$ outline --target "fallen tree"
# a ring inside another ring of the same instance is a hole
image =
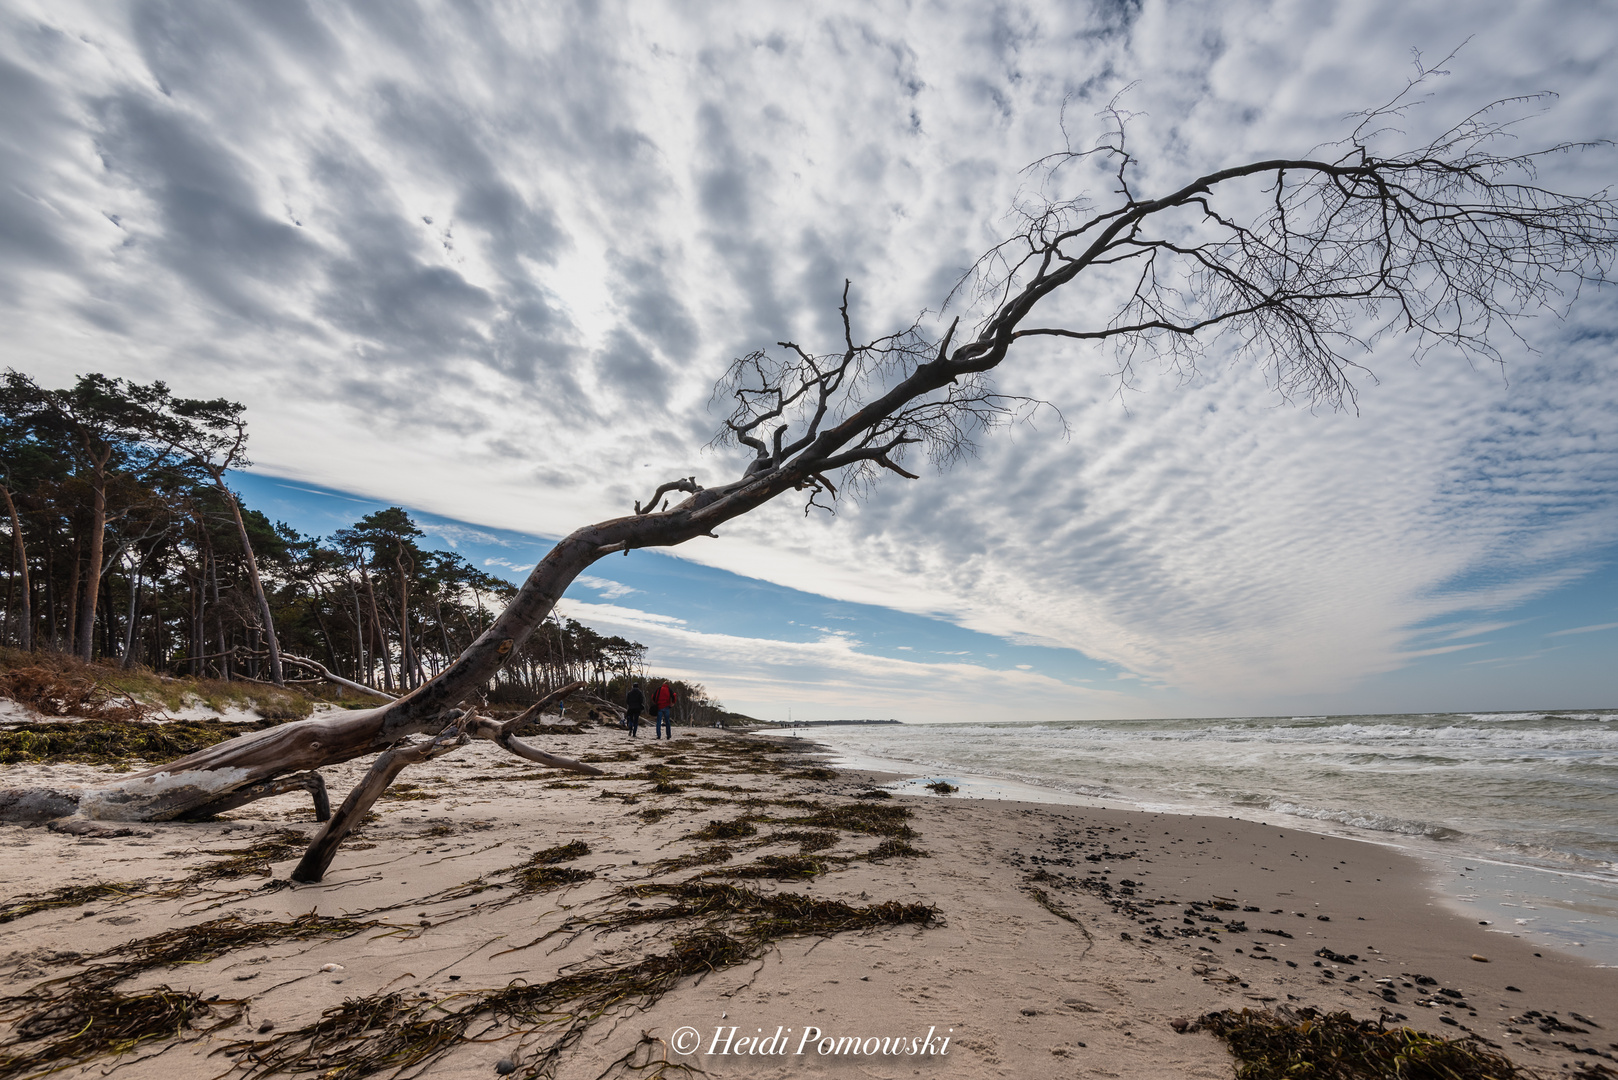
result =
[[[1110,342],[1118,348],[1124,374],[1144,354],[1189,371],[1211,339],[1222,334],[1267,367],[1279,393],[1339,407],[1352,403],[1357,358],[1383,338],[1399,335],[1418,354],[1439,345],[1498,361],[1497,335],[1516,333],[1512,321],[1606,279],[1618,242],[1618,205],[1604,193],[1568,196],[1537,185],[1534,169],[1545,156],[1583,148],[1565,144],[1530,153],[1502,154],[1514,120],[1497,115],[1522,101],[1491,104],[1425,146],[1384,155],[1374,151],[1409,104],[1424,74],[1323,155],[1249,162],[1200,176],[1154,198],[1137,193],[1122,119],[1094,149],[1063,152],[1041,163],[1050,193],[1073,171],[1099,163],[1114,192],[1108,204],[1050,194],[1023,209],[1024,230],[989,252],[968,277],[989,314],[958,341],[959,318],[937,339],[917,324],[871,341],[856,338],[844,283],[841,344],[823,354],[786,341],[734,361],[719,385],[734,406],[717,441],[753,452],[738,478],[707,488],[690,476],[663,483],[633,513],[584,526],[565,537],[540,560],[505,610],[447,669],[399,699],[370,710],[311,719],[248,735],[94,789],[0,792],[0,817],[41,819],[72,813],[127,822],[190,818],[300,786],[316,792],[319,767],[377,753],[377,763],[313,842],[295,877],[317,881],[352,824],[403,768],[481,738],[544,765],[594,773],[592,767],[541,752],[466,704],[547,616],[570,583],[602,557],[635,549],[681,545],[789,493],[826,508],[843,487],[866,488],[886,471],[915,480],[906,462],[918,447],[940,464],[962,455],[980,432],[1011,420],[1041,403],[997,393],[987,378],[1025,338]],[[1086,304],[1061,306],[1053,298],[1081,291]],[[559,687],[537,709],[582,685]],[[1107,311],[1099,320],[1073,314],[1086,308]],[[1034,316],[1056,309],[1043,326]]]

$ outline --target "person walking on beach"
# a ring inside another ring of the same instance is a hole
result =
[[[625,707],[625,724],[631,737],[636,737],[641,712],[645,706],[645,699],[638,683],[633,683],[626,696]]]
[[[654,730],[654,738],[672,738],[672,708],[677,699],[676,693],[667,682],[663,682],[654,695],[653,704],[656,711],[656,726]]]

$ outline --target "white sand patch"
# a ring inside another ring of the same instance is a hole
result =
[[[263,719],[255,709],[244,709],[234,706],[221,710],[216,710],[201,702],[193,701],[181,709],[164,711],[162,715],[150,718],[159,722],[172,721],[216,721],[239,723],[253,723]]]
[[[37,722],[45,718],[32,708],[10,699],[0,698],[0,723]]]

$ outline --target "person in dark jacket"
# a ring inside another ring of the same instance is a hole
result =
[[[645,699],[638,683],[633,683],[626,696],[625,707],[625,724],[631,737],[636,737],[641,712],[645,706]]]
[[[677,699],[676,693],[668,683],[664,682],[654,694],[653,705],[656,712],[656,727],[654,731],[654,737],[672,738],[672,708]]]

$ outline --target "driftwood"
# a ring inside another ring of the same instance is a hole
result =
[[[222,798],[180,815],[178,819],[188,821],[203,820],[258,800],[302,789],[308,791],[312,797],[317,822],[325,822],[332,818],[328,795],[322,776],[318,772],[312,771],[284,776],[239,788]]]
[[[1042,404],[996,393],[986,378],[1024,338],[1112,344],[1122,359],[1123,378],[1141,357],[1154,355],[1188,376],[1211,334],[1223,333],[1263,364],[1278,391],[1334,406],[1352,404],[1357,357],[1381,335],[1400,333],[1418,355],[1438,345],[1494,360],[1502,326],[1608,276],[1618,245],[1618,203],[1606,195],[1564,195],[1535,185],[1538,158],[1579,148],[1569,145],[1523,154],[1500,103],[1481,109],[1427,145],[1386,155],[1381,150],[1426,72],[1324,156],[1258,161],[1206,174],[1153,198],[1137,195],[1135,162],[1120,126],[1093,150],[1058,154],[1040,164],[1053,179],[1062,168],[1108,163],[1112,196],[1104,208],[1063,196],[1019,206],[1025,231],[985,255],[963,284],[991,309],[975,329],[932,338],[917,325],[870,341],[855,339],[845,283],[841,343],[823,355],[783,341],[780,355],[758,351],[735,361],[719,386],[735,405],[719,441],[753,453],[738,479],[709,488],[689,476],[661,484],[632,514],[582,527],[555,543],[493,623],[445,670],[405,696],[370,710],[314,718],[233,739],[165,765],[88,790],[0,792],[0,818],[78,813],[108,820],[151,821],[183,818],[280,778],[370,754],[384,755],[351,800],[374,799],[400,768],[471,738],[489,738],[513,754],[555,767],[589,769],[519,742],[505,726],[462,710],[548,615],[573,580],[604,556],[716,536],[718,526],[792,492],[813,508],[889,473],[915,479],[904,456],[919,446],[942,465],[969,453],[974,435]],[[299,878],[319,877],[353,815],[340,810],[313,847]],[[1044,303],[1076,281],[1106,300],[1107,309]]]
[[[349,794],[337,812],[314,839],[291,876],[292,880],[305,883],[320,881],[343,840],[393,781],[407,766],[427,761],[452,751],[468,741],[465,735],[452,728],[438,738],[426,743],[400,744],[381,753],[363,779]]]
[[[463,717],[429,742],[400,744],[380,754],[365,777],[351,792],[337,812],[315,838],[291,876],[295,882],[317,882],[321,880],[339,846],[358,822],[405,767],[447,754],[476,738],[486,739],[523,758],[550,767],[592,775],[603,775],[602,770],[574,760],[540,751],[515,738],[512,732],[543,706],[559,699],[583,684],[571,684],[559,692],[555,692],[519,716],[503,723],[475,714]]]

